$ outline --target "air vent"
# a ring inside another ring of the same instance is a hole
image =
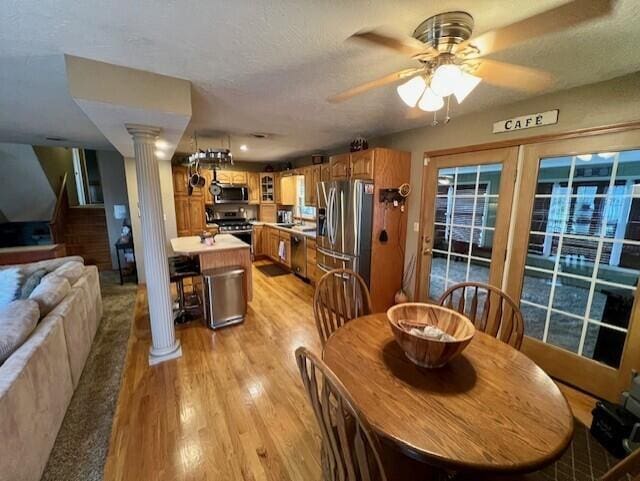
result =
[[[265,133],[257,132],[255,132],[250,134],[252,137],[260,139],[264,139],[269,137],[269,134]]]
[[[66,138],[58,137],[48,136],[44,138],[46,139],[46,140],[54,142],[65,142],[69,140]]]

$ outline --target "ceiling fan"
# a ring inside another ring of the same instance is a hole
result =
[[[417,61],[418,67],[405,69],[357,86],[328,98],[331,103],[342,102],[367,91],[404,80],[397,88],[398,95],[410,107],[415,107],[428,112],[435,112],[441,109],[447,100],[447,109],[451,95],[460,103],[483,81],[491,85],[528,92],[542,91],[553,83],[553,76],[547,72],[484,58],[489,55],[530,39],[566,29],[581,23],[610,14],[616,0],[574,0],[560,6],[507,26],[472,37],[474,22],[470,14],[460,11],[442,13],[426,19],[415,30],[412,37],[391,35],[378,29],[359,32],[348,38],[393,50]]]

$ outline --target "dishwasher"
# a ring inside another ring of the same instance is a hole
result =
[[[291,234],[291,266],[294,273],[303,279],[307,279],[306,264],[306,237],[301,234]]]

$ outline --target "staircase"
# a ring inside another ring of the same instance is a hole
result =
[[[86,265],[96,265],[99,270],[112,270],[105,209],[101,206],[79,206],[69,208],[66,215],[64,233],[67,255],[78,255],[83,257]]]

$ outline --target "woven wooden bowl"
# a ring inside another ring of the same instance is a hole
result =
[[[461,353],[471,341],[475,332],[475,327],[469,319],[456,311],[436,305],[421,303],[406,303],[394,306],[387,311],[387,316],[395,339],[410,360],[421,367],[430,368],[436,368],[441,367]],[[446,341],[424,338],[408,332],[415,327],[420,328],[427,325],[433,325],[454,337],[456,341]]]

